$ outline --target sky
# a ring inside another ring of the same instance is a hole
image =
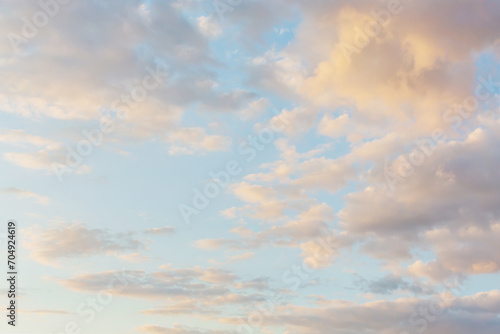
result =
[[[8,221],[17,223],[17,326],[7,324],[8,283],[0,283],[1,333],[92,334],[108,333],[243,334],[459,334],[500,332],[500,152],[499,96],[500,92],[500,2],[493,0],[272,0],[0,0],[0,247],[7,249]]]

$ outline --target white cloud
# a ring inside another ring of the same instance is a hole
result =
[[[39,203],[44,205],[48,205],[50,203],[50,199],[49,198],[30,191],[16,188],[3,188],[5,189],[0,189],[0,193],[16,195],[19,198],[33,198]]]
[[[132,250],[139,250],[145,248],[145,244],[129,233],[111,233],[102,229],[91,229],[82,224],[73,224],[61,223],[45,227],[35,226],[25,229],[24,232],[26,236],[25,246],[30,250],[32,258],[46,265],[53,266],[59,266],[61,260],[66,259],[97,255],[121,255],[120,253]],[[130,255],[124,258],[131,259]]]

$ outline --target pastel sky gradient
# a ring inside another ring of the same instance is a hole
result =
[[[0,227],[15,218],[19,226],[19,319],[16,328],[9,327],[1,313],[0,333],[219,334],[251,333],[274,334],[500,334],[500,0],[84,0],[2,0],[0,8]],[[0,285],[2,307],[7,304],[5,285]],[[4,248],[6,227],[0,230],[0,247]]]

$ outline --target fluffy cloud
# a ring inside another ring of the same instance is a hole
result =
[[[477,226],[468,226],[455,230],[448,228],[435,229],[427,232],[424,236],[424,240],[433,245],[436,253],[436,260],[426,263],[419,260],[407,268],[409,273],[420,276],[428,277],[436,281],[440,281],[453,275],[478,274],[483,274],[494,273],[500,271],[500,267],[499,246],[497,241],[500,235],[500,223],[496,222],[483,229]]]
[[[238,184],[232,185],[231,189],[234,194],[242,200],[246,202],[254,203],[258,203],[267,202],[275,198],[276,195],[274,190],[270,187],[265,187],[257,185],[251,185],[245,182]]]
[[[499,123],[489,120],[463,140],[441,143],[418,165],[413,166],[409,164],[402,170],[411,171],[402,176],[395,168],[396,177],[382,168],[375,168],[371,170],[369,178],[373,186],[346,196],[346,205],[339,214],[345,230],[354,235],[363,235],[369,239],[367,252],[375,256],[388,259],[397,258],[404,254],[408,254],[411,247],[434,247],[440,263],[415,263],[411,268],[411,272],[442,279],[446,273],[480,273],[497,271],[499,269],[491,237],[495,235],[499,218],[497,188],[500,181],[496,176],[495,167],[500,159],[493,148],[498,145],[499,139],[498,135]],[[387,191],[388,181],[394,186],[394,193]],[[393,247],[393,252],[388,248],[389,240]]]
[[[362,1],[327,4],[314,1],[301,5],[306,17],[299,28],[297,41],[289,52],[299,53],[314,66],[314,73],[305,79],[301,87],[314,100],[328,105],[339,106],[346,103],[355,106],[354,113],[360,113],[382,125],[385,119],[391,118],[394,122],[391,127],[395,128],[413,119],[415,127],[412,131],[425,131],[444,124],[440,114],[446,108],[471,94],[471,86],[474,81],[474,57],[476,52],[488,49],[497,39],[495,32],[498,28],[498,4],[485,0],[471,4],[466,1],[446,1],[440,4],[441,8],[437,11],[432,1],[407,2],[401,0],[396,14],[389,14],[388,3]],[[370,38],[364,47],[357,46],[356,39],[362,40],[366,23],[374,20],[372,13],[386,11],[387,21],[376,36]],[[322,48],[312,51],[302,46],[312,40],[321,40]],[[345,44],[359,49],[348,58],[345,54]],[[462,24],[460,18],[464,10],[470,14],[470,20]]]
[[[201,104],[203,109],[222,111],[237,111],[255,95],[242,89],[225,91],[216,89],[217,75],[207,68],[217,62],[212,57],[205,34],[213,35],[220,31],[213,17],[201,17],[194,23],[185,17],[182,7],[177,6],[174,1],[146,4],[135,1],[111,1],[104,5],[92,1],[83,3],[72,2],[61,6],[57,14],[32,37],[18,45],[10,43],[8,37],[0,42],[0,73],[4,79],[5,87],[0,95],[0,109],[32,119],[52,118],[66,120],[95,121],[119,110],[123,114],[112,135],[124,141],[129,139],[144,140],[160,137],[165,141],[172,154],[226,149],[230,142],[228,138],[218,134],[208,135],[203,128],[184,128],[181,124],[183,112],[188,107]],[[13,3],[5,4],[1,14],[2,30],[10,34],[20,34],[24,23],[17,18],[24,17],[30,18],[40,9],[38,1],[28,1],[22,6],[17,6]],[[42,167],[47,151],[41,151],[37,157],[12,153],[7,159],[25,167],[34,166]],[[203,81],[215,83],[208,86],[199,84]],[[91,16],[94,23],[88,24]],[[56,58],[53,52],[59,50]],[[19,52],[14,52],[19,45]],[[61,138],[64,143],[68,138]]]
[[[234,194],[247,204],[221,211],[226,218],[234,219],[243,217],[263,221],[274,226],[262,224],[241,235],[241,241],[224,239],[204,240],[199,243],[213,249],[223,247],[252,249],[268,242],[301,248],[305,257],[320,251],[312,239],[319,228],[316,221],[304,220],[304,226],[289,216],[303,212],[293,200],[300,198],[309,207],[319,204],[314,200],[322,190],[335,194],[347,190],[344,206],[337,216],[326,220],[339,219],[340,247],[351,247],[355,240],[361,251],[376,259],[381,259],[400,275],[403,271],[415,277],[427,277],[434,281],[474,274],[498,272],[499,266],[493,241],[499,219],[496,168],[499,163],[495,148],[498,144],[498,123],[495,119],[497,110],[494,93],[498,93],[497,84],[484,85],[486,74],[496,75],[495,67],[479,62],[479,55],[489,53],[498,42],[499,4],[486,0],[470,3],[466,1],[444,1],[437,6],[431,1],[388,3],[359,0],[330,3],[288,1],[301,9],[302,19],[295,32],[295,38],[280,50],[273,49],[253,58],[248,65],[252,71],[250,82],[257,87],[269,90],[288,100],[295,107],[282,111],[290,117],[285,140],[280,139],[275,142],[282,159],[261,165],[262,172],[246,175],[242,184],[234,186]],[[337,143],[345,138],[349,147],[327,159],[323,145],[299,154],[291,142],[309,132],[318,121],[316,130],[330,145],[332,138]],[[356,46],[367,22],[373,21],[373,13],[384,11],[387,21],[364,47]],[[476,94],[479,82],[483,92],[489,91],[491,100],[465,115],[457,106]],[[424,153],[423,162],[413,163],[411,151],[423,141],[430,153]],[[433,252],[435,260],[422,261],[412,252],[416,249]],[[445,116],[453,110],[452,115],[462,115],[462,128],[458,130]],[[442,130],[441,140],[428,147],[429,139],[438,130]],[[346,43],[359,50],[346,57]],[[261,191],[260,199],[250,196],[252,189]],[[470,14],[471,19],[462,23],[463,12]],[[411,264],[404,270],[398,267],[404,261]],[[490,111],[492,118],[480,113],[485,110]],[[399,7],[389,15],[389,6]],[[358,189],[347,189],[351,181]]]
[[[222,33],[222,29],[216,20],[216,18],[212,16],[201,16],[195,21],[197,21],[200,31],[205,35],[211,37],[216,37]]]

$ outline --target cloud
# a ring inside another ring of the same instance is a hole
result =
[[[440,4],[442,10],[436,10],[434,1],[401,1],[396,4],[397,12],[392,14],[388,11],[389,3],[359,0],[330,3],[316,1],[302,2],[289,0],[288,5],[297,5],[301,13],[301,21],[294,33],[294,39],[286,46],[277,50],[273,49],[255,57],[250,65],[251,69],[252,84],[310,109],[324,108],[328,110],[319,125],[318,133],[335,138],[346,136],[350,142],[373,139],[393,131],[406,137],[428,135],[435,127],[450,128],[450,124],[443,120],[442,114],[454,104],[461,103],[473,94],[477,84],[478,74],[495,73],[493,68],[484,69],[477,63],[478,55],[489,53],[498,43],[498,38],[495,34],[499,26],[498,4],[487,0],[481,0],[472,5],[466,1],[447,0]],[[367,24],[376,25],[376,19],[386,22],[379,22],[378,31],[374,36],[364,32]],[[317,113],[309,120],[300,122],[305,125],[316,122]],[[461,18],[464,10],[470,14],[466,23]],[[357,51],[346,56],[346,45]]]
[[[273,199],[276,195],[275,191],[271,187],[267,187],[256,185],[252,185],[245,182],[240,182],[242,183],[232,185],[230,190],[238,197],[245,202],[254,203],[258,203],[267,202]]]
[[[235,331],[213,330],[208,331],[204,330],[187,327],[182,326],[178,324],[175,324],[174,327],[163,327],[155,325],[147,325],[136,328],[137,331],[146,333],[159,334],[165,333],[165,334],[169,333],[178,334],[205,334],[209,333],[218,334],[235,334]]]
[[[91,229],[82,224],[73,224],[62,223],[45,227],[35,226],[25,229],[27,239],[25,242],[26,247],[31,251],[31,257],[43,264],[53,266],[59,265],[60,260],[97,255],[118,255],[126,251],[145,249],[145,244],[141,241],[134,238],[133,234],[127,233],[112,233],[102,229]]]
[[[30,151],[28,152],[5,152],[4,155],[5,159],[23,168],[41,170],[50,170],[51,165],[54,161],[61,160],[64,156],[63,146],[62,143],[40,136],[31,134],[21,130],[5,130],[0,132],[0,142],[6,143]],[[37,150],[33,151],[34,147]]]
[[[463,297],[456,297],[452,293],[437,295],[427,299],[403,298],[395,300],[378,300],[362,304],[352,302],[344,300],[321,300],[321,306],[314,307],[298,306],[291,305],[279,307],[277,312],[265,317],[261,326],[267,327],[276,326],[284,326],[286,331],[300,334],[304,333],[319,334],[324,333],[333,328],[341,334],[366,334],[375,332],[383,334],[391,334],[424,330],[429,334],[446,333],[454,333],[465,334],[478,329],[481,333],[494,334],[500,323],[496,315],[500,308],[500,291],[494,290]],[[419,309],[428,314],[427,318],[418,314]]]
[[[241,254],[235,255],[229,258],[229,262],[232,262],[245,260],[253,258],[255,254],[252,252],[247,252]]]
[[[224,239],[202,239],[195,242],[196,246],[201,249],[209,249],[213,250],[218,249],[224,245],[225,243],[226,245],[226,240]]]
[[[371,294],[384,295],[400,294],[407,292],[417,295],[429,294],[433,294],[436,292],[431,289],[422,285],[409,283],[401,277],[390,274],[386,276],[381,278],[371,280],[367,280],[360,277],[355,283],[356,286]]]
[[[55,161],[51,152],[44,150],[39,150],[41,151],[26,153],[22,153],[14,152],[4,153],[5,159],[19,166],[27,169],[44,170],[48,170],[51,168],[51,164]]]
[[[16,195],[19,198],[33,198],[39,203],[44,205],[48,205],[50,203],[50,199],[48,197],[40,195],[30,191],[16,188],[3,188],[5,189],[0,189],[0,193]]]
[[[270,106],[270,102],[268,99],[264,98],[260,98],[257,100],[255,100],[249,103],[249,105],[244,109],[239,112],[240,118],[244,120],[253,119],[254,119],[260,115]]]
[[[47,149],[56,149],[60,148],[61,144],[56,141],[43,137],[27,133],[24,131],[19,129],[17,130],[2,130],[0,133],[0,142],[7,143],[18,146],[27,144],[33,146],[44,147]]]
[[[29,152],[4,152],[5,159],[23,168],[37,170],[46,170],[50,175],[54,173],[53,163],[66,163],[69,152],[67,147],[64,147],[63,143],[41,136],[30,134],[22,130],[9,130],[0,132],[0,141],[20,148]],[[83,164],[75,169],[75,174],[86,174],[91,172],[91,167]]]
[[[320,123],[318,127],[318,133],[327,136],[334,138],[340,137],[346,134],[345,129],[349,121],[349,114],[343,114],[338,117],[333,119],[326,115],[322,118]]]
[[[315,66],[313,75],[304,80],[302,88],[312,100],[331,106],[338,106],[342,103],[352,103],[357,107],[352,111],[366,115],[376,113],[380,120],[390,117],[395,120],[391,128],[396,127],[410,115],[415,119],[414,127],[424,131],[443,124],[439,111],[445,106],[462,100],[470,94],[470,85],[473,81],[473,58],[475,53],[493,44],[497,38],[493,33],[498,27],[498,5],[488,1],[480,1],[471,6],[467,1],[445,1],[441,5],[445,11],[436,11],[432,2],[424,1],[416,3],[400,2],[401,13],[392,16],[375,37],[369,39],[368,45],[349,57],[345,55],[345,44],[356,47],[356,37],[361,35],[366,23],[373,20],[372,12],[387,10],[384,4],[365,1],[343,2],[332,4],[322,4],[315,2],[301,5],[305,17],[297,32],[298,37],[291,49],[310,61]],[[322,41],[323,47],[315,54],[300,46],[311,42],[310,38]],[[458,23],[462,10],[470,10],[470,20],[465,24]],[[397,109],[404,104],[410,104],[409,114]],[[321,21],[321,17],[329,17],[328,21]],[[422,25],[423,16],[428,24]],[[442,43],[451,39],[453,43]]]
[[[408,272],[416,276],[428,277],[435,281],[440,281],[455,276],[496,273],[500,271],[500,266],[499,247],[497,241],[500,234],[500,223],[494,222],[490,226],[483,228],[476,226],[465,226],[457,230],[450,228],[444,228],[436,229],[426,232],[423,239],[427,242],[432,245],[436,254],[436,259],[426,263],[420,260],[417,261],[408,267]]]
[[[432,277],[437,280],[453,275],[498,272],[500,264],[493,240],[497,232],[500,216],[498,198],[495,194],[500,180],[496,176],[495,167],[500,159],[494,149],[499,143],[499,121],[485,121],[482,127],[474,130],[462,140],[443,142],[434,147],[434,151],[424,159],[422,163],[412,168],[406,177],[398,176],[399,170],[395,168],[395,176],[390,175],[389,181],[393,180],[394,193],[387,191],[388,174],[383,168],[374,166],[367,177],[371,185],[363,190],[346,195],[346,204],[339,214],[343,228],[350,234],[359,238],[366,238],[365,251],[371,256],[388,260],[411,258],[409,252],[412,247],[432,249],[436,254],[436,261],[427,263],[415,262],[409,269],[413,274]]]
[[[239,238],[200,239],[194,245],[200,249],[215,250],[227,247],[229,250],[247,250],[258,249],[268,245],[275,247],[300,247],[303,251],[302,255],[305,259],[310,258],[315,258],[316,268],[325,267],[331,264],[341,248],[351,244],[351,241],[345,236],[340,237],[336,231],[332,231],[329,227],[329,223],[334,217],[332,208],[324,203],[314,205],[305,206],[295,219],[288,219],[281,223],[274,223],[268,227],[261,227],[259,231],[254,231],[245,225],[241,225],[232,229],[231,232],[239,236]]]
[[[7,37],[0,42],[0,73],[7,87],[0,95],[0,109],[30,119],[40,120],[44,118],[73,121],[79,126],[105,118],[120,110],[123,117],[116,120],[115,131],[104,140],[120,143],[161,139],[172,154],[189,154],[196,152],[226,150],[230,144],[229,138],[219,134],[209,134],[201,127],[185,127],[181,126],[184,111],[193,107],[215,112],[221,111],[236,112],[248,101],[255,98],[255,94],[240,88],[217,89],[219,78],[211,68],[219,62],[211,57],[209,39],[222,31],[212,16],[203,16],[191,21],[176,1],[170,1],[146,5],[132,1],[114,1],[107,2],[105,10],[102,4],[91,2],[80,3],[74,2],[62,5],[56,16],[26,43],[21,43],[17,54]],[[37,1],[28,1],[25,6],[9,4],[1,14],[2,30],[11,33],[21,34],[20,17],[30,17],[40,9]],[[61,160],[47,157],[53,150],[53,146],[34,154],[13,152],[7,157],[10,161],[27,168],[43,169],[49,160]],[[68,143],[68,134],[61,134],[60,142]],[[96,18],[96,24],[89,26],[88,17]],[[143,90],[145,81],[149,88],[154,80],[156,87]],[[63,50],[55,59],[53,53],[55,49]],[[22,140],[37,141],[35,137],[26,137]],[[211,85],[200,85],[200,82],[211,82]]]
[[[119,255],[119,258],[128,262],[136,263],[140,263],[145,262],[150,260],[150,258],[149,257],[137,252],[135,252],[135,253]]]
[[[64,310],[27,310],[25,311],[21,311],[21,313],[26,313],[38,315],[42,316],[51,315],[69,315],[73,314],[69,312]]]
[[[230,138],[218,135],[208,135],[203,128],[182,128],[168,135],[166,141],[172,145],[170,152],[178,155],[183,153],[188,154],[193,154],[200,151],[216,151],[227,150],[231,144],[231,140]]]
[[[246,205],[242,207],[233,207],[223,210],[221,213],[223,216],[230,219],[242,216],[248,216],[254,218],[265,220],[270,220],[282,217],[287,206],[287,203],[284,201],[271,201],[266,203],[259,203],[251,205]]]
[[[151,228],[146,230],[145,233],[155,235],[159,235],[164,234],[171,235],[175,233],[176,232],[175,228],[170,226],[166,226],[166,227],[155,228]]]
[[[264,300],[262,293],[248,293],[246,289],[258,290],[262,292],[268,288],[264,281],[258,278],[252,281],[243,281],[235,274],[227,270],[216,268],[202,268],[197,266],[189,268],[175,268],[170,265],[160,266],[160,270],[149,273],[140,270],[119,272],[115,271],[109,271],[90,274],[83,274],[67,279],[56,279],[60,285],[71,290],[84,293],[94,293],[100,291],[105,291],[115,296],[147,300],[161,301],[164,305],[143,310],[142,314],[172,316],[182,314],[192,315],[201,314],[217,314],[221,307],[231,306],[236,307]],[[123,282],[119,285],[109,283],[118,280]]]
[[[221,27],[218,23],[214,16],[201,16],[196,19],[196,20],[198,24],[200,31],[205,35],[209,37],[215,37],[219,36],[222,32],[222,28]]]
[[[316,119],[316,115],[314,111],[310,111],[302,108],[298,108],[291,110],[283,110],[280,114],[273,117],[269,122],[271,124],[275,124],[281,127],[281,123],[285,125],[282,131],[287,135],[293,137],[307,132],[313,126]]]
[[[243,281],[236,284],[233,286],[237,289],[247,289],[264,290],[268,290],[269,288],[270,279],[266,278],[258,278],[248,281]]]
[[[9,41],[9,33],[20,33],[23,17],[32,17],[40,5],[34,0],[21,5],[14,1],[2,3],[0,26],[8,38],[0,39],[1,110],[17,120],[49,127],[49,135],[21,130],[0,130],[4,160],[26,169],[49,172],[52,161],[66,161],[65,145],[76,138],[79,130],[118,113],[116,128],[104,141],[109,144],[161,143],[167,155],[193,155],[188,160],[203,164],[202,156],[215,152],[228,152],[234,142],[230,134],[239,136],[248,127],[258,130],[280,120],[283,127],[254,170],[227,187],[235,200],[217,211],[234,226],[210,239],[195,240],[194,245],[203,250],[226,249],[221,258],[209,261],[219,266],[244,267],[242,261],[279,252],[281,246],[312,269],[347,270],[333,265],[344,252],[384,274],[356,280],[351,300],[306,297],[302,291],[280,291],[294,299],[278,305],[258,326],[263,333],[324,334],[334,330],[340,334],[399,334],[403,332],[450,333],[499,333],[500,292],[495,290],[446,299],[433,320],[422,317],[422,308],[434,307],[441,284],[451,281],[459,285],[467,279],[495,279],[500,270],[499,133],[497,84],[480,89],[492,98],[466,114],[456,106],[477,92],[478,83],[490,75],[498,79],[500,3],[492,0],[401,1],[401,12],[389,15],[387,9],[398,1],[341,0],[337,1],[308,0],[245,1],[219,19],[210,1],[142,1],[123,0],[70,2],[15,54]],[[273,278],[248,276],[248,268],[236,272],[220,267],[196,267],[178,268],[166,264],[151,272],[142,270],[87,272],[81,270],[73,276],[55,279],[62,287],[88,295],[104,290],[120,298],[140,300],[141,317],[171,317],[166,324],[158,323],[135,328],[140,332],[192,334],[211,333],[232,333],[227,325],[240,325],[272,291]],[[142,237],[175,235],[175,227],[166,226],[121,233],[79,224],[62,224],[24,229],[25,245],[35,260],[52,266],[75,259],[111,255],[136,267],[150,258],[142,253],[147,246]],[[0,189],[1,193],[48,204],[55,199],[15,187]],[[197,329],[174,323],[177,318],[190,320],[193,316],[198,322],[219,321]],[[381,22],[377,33],[363,32],[376,14]],[[420,161],[408,163],[423,139],[425,148]],[[443,130],[442,140],[429,146],[429,138],[435,130]],[[122,273],[125,286],[113,287],[109,283]],[[456,127],[446,116],[455,115],[464,116]],[[75,173],[82,174],[98,169],[83,165]],[[159,85],[142,90],[149,77]],[[60,314],[56,311],[37,310],[32,314]],[[352,301],[363,296],[371,302]],[[368,39],[366,45],[359,46],[360,39]],[[112,146],[110,152],[125,152]],[[319,281],[302,284],[303,289]]]

